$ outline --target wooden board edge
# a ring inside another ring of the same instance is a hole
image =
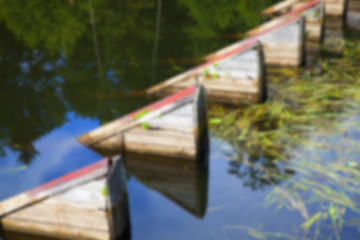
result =
[[[258,102],[256,103],[263,103],[267,100],[268,96],[268,92],[267,79],[266,67],[264,53],[262,45],[260,42],[258,42],[257,51],[258,56],[259,74],[258,92],[259,90]]]
[[[302,6],[299,7],[295,9],[284,15],[285,16],[292,16],[297,14],[301,14],[303,12],[308,10],[313,7],[314,7],[318,4],[320,4],[324,1],[320,0],[314,0],[310,1]]]
[[[283,9],[288,7],[295,3],[296,3],[301,0],[286,0],[281,2],[280,2],[273,5],[269,7],[262,11],[263,14],[269,16],[276,15],[277,12],[282,10]]]
[[[109,160],[110,159],[106,158],[99,161],[62,176],[46,183],[40,186],[26,192],[17,195],[0,202],[0,219],[7,215],[19,210],[23,208],[37,203],[50,197],[68,190],[74,187],[74,186],[81,185],[104,176],[107,174]]]
[[[181,100],[195,93],[196,89],[196,86],[192,86],[155,102],[151,104],[133,112],[125,116],[115,120],[107,124],[78,137],[77,140],[81,143],[86,146],[90,146],[104,139],[132,128],[142,123],[145,118],[149,121],[149,115],[151,118],[153,114],[155,118],[156,116],[152,113],[158,110],[159,112],[163,108],[170,104]],[[106,133],[105,136],[100,139],[91,136],[96,134],[93,133],[104,131],[102,132],[106,132],[107,128],[112,130],[108,130],[109,133]],[[147,110],[153,111],[145,116],[138,119],[133,118],[140,113]],[[120,124],[119,128],[114,131],[113,126],[115,126]],[[126,125],[122,125],[125,123]]]
[[[282,16],[267,22],[247,32],[246,35],[247,36],[250,38],[257,39],[257,38],[269,33],[273,31],[275,31],[283,27],[293,23],[297,21],[302,17],[298,15],[294,15],[296,16]],[[265,28],[263,30],[259,31],[261,28]]]
[[[203,163],[207,163],[207,159],[209,148],[208,130],[208,126],[206,96],[206,91],[204,87],[203,86],[199,86],[195,96],[194,103],[194,107],[193,107],[196,124],[197,128],[195,132],[196,156],[197,161]]]
[[[108,221],[111,239],[129,239],[130,233],[130,219],[128,199],[126,181],[126,171],[124,167],[122,155],[119,155],[112,158],[110,162],[109,171],[106,181],[108,190],[108,194],[106,200],[107,207],[108,213]]]
[[[205,68],[214,64],[214,63],[223,61],[232,56],[239,53],[245,52],[250,49],[254,47],[256,45],[256,41],[251,40],[249,41],[243,41],[243,43],[231,50],[226,52],[223,54],[212,57],[214,58],[209,59],[204,63],[197,66],[185,72],[158,84],[146,90],[148,96],[152,96],[165,89],[166,88],[171,86],[181,81],[185,80],[193,75],[194,77]]]
[[[306,32],[306,23],[305,16],[301,16],[300,21],[300,32],[299,37],[300,37],[299,41],[301,42],[301,49],[299,62],[299,66],[304,66],[306,63],[306,37],[307,39]]]

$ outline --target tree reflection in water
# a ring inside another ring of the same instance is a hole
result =
[[[67,121],[67,113],[73,112],[82,117],[96,119],[104,123],[145,104],[146,100],[137,96],[143,92],[131,92],[145,89],[153,83],[161,81],[186,69],[200,61],[202,57],[210,52],[235,40],[239,33],[257,25],[263,18],[259,11],[277,1],[255,2],[251,0],[241,1],[232,0],[221,5],[215,0],[201,1],[176,0],[163,2],[160,19],[161,29],[156,34],[157,0],[142,1],[138,0],[114,1],[107,0],[87,1],[53,1],[37,0],[24,2],[20,0],[7,1],[0,0],[1,63],[0,103],[3,114],[0,120],[0,154],[4,155],[7,147],[19,154],[19,160],[29,164],[39,152],[33,145],[34,141],[60,127]],[[153,65],[153,48],[158,33],[158,46],[156,60]],[[156,80],[151,83],[151,77],[155,71]]]

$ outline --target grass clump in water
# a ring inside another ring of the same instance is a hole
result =
[[[327,59],[321,60],[318,66],[296,74],[294,70],[287,70],[282,76],[270,77],[269,100],[263,105],[251,105],[236,109],[226,109],[217,105],[213,105],[209,113],[212,119],[216,119],[216,124],[211,124],[211,130],[214,135],[231,143],[236,156],[231,157],[244,165],[254,170],[253,182],[265,182],[272,187],[265,200],[267,206],[276,206],[278,210],[297,211],[303,219],[301,225],[297,226],[297,233],[293,235],[286,235],[285,239],[341,239],[341,232],[345,226],[360,230],[360,149],[359,145],[360,133],[360,90],[360,44],[356,42],[345,42],[344,47],[344,57],[335,60]],[[263,238],[274,237],[273,233],[247,227],[240,226],[243,230],[254,231]]]

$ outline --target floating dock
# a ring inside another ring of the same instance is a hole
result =
[[[346,1],[348,0],[324,0],[325,2],[325,11],[326,15],[337,16],[343,16],[346,8]]]
[[[73,172],[32,190],[4,201],[0,203],[0,216],[3,238],[7,240],[36,239],[46,239],[46,238],[57,239],[127,239],[130,233],[130,229],[126,185],[126,181],[121,158],[114,158],[112,159],[105,159]]]
[[[191,159],[196,160],[198,155],[202,154],[203,148],[207,141],[207,127],[206,106],[205,91],[203,87],[199,87],[193,86],[161,100],[94,130],[78,138],[78,141],[99,153],[106,156],[111,156],[126,152],[133,152],[147,154],[160,155],[168,157]]]
[[[252,30],[247,33],[248,38],[233,44],[218,51],[206,57],[206,59],[213,59],[233,51],[243,45],[253,41],[260,41],[263,48],[266,65],[271,66],[297,67],[302,65],[304,63],[305,41],[305,21],[303,16],[290,16],[292,17],[283,16],[266,23]]]
[[[252,41],[233,49],[225,54],[217,56],[209,61],[182,74],[176,76],[166,81],[154,86],[147,90],[148,95],[158,97],[165,96],[196,84],[201,84],[206,90],[208,100],[215,102],[230,104],[240,104],[245,102],[260,103],[266,101],[266,75],[264,67],[264,60],[261,46],[257,41]]]
[[[199,218],[203,218],[205,215],[207,207],[208,183],[208,166],[206,157],[203,158],[196,162],[192,161],[181,161],[177,159],[163,157],[134,154],[127,154],[125,160],[125,165],[128,172],[148,187],[156,191],[182,208],[191,214]]]
[[[348,4],[347,9],[348,9],[346,15],[346,22],[347,26],[351,28],[356,30],[360,30],[360,0],[348,0]]]
[[[274,18],[282,16],[292,16],[301,15],[305,17],[306,23],[306,39],[312,41],[321,41],[323,33],[323,26],[325,14],[325,10],[324,1],[320,0],[288,0],[279,3],[263,11],[264,14]]]

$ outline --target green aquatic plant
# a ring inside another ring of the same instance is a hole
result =
[[[353,110],[360,102],[360,92],[356,90],[360,88],[359,76],[360,72],[358,65],[359,63],[359,58],[353,58],[357,53],[346,54],[349,49],[353,48],[360,53],[360,48],[354,43],[348,43],[345,57],[334,62],[332,61],[322,60],[320,63],[321,68],[316,68],[308,70],[299,75],[291,76],[292,70],[284,73],[285,77],[292,76],[286,82],[282,76],[269,77],[269,99],[266,103],[259,105],[252,105],[237,109],[227,108],[217,105],[212,105],[209,112],[210,118],[218,118],[222,119],[222,123],[217,125],[211,129],[216,135],[226,140],[232,141],[237,138],[237,144],[240,144],[245,151],[252,154],[253,146],[260,146],[263,150],[262,154],[283,158],[286,148],[290,148],[302,141],[306,135],[318,130],[319,131],[327,127],[327,123],[348,115],[348,111]]]
[[[292,236],[286,235],[285,239],[341,239],[341,232],[345,226],[360,229],[360,167],[360,148],[357,140],[360,135],[359,109],[360,103],[360,44],[356,42],[345,42],[342,47],[344,47],[343,58],[335,59],[322,59],[317,67],[297,72],[291,69],[278,70],[277,74],[269,77],[269,99],[265,104],[257,105],[248,105],[236,109],[223,107],[219,105],[211,105],[209,113],[212,119],[216,119],[217,124],[210,124],[210,129],[215,136],[230,142],[236,154],[231,158],[243,165],[259,170],[257,177],[266,182],[271,188],[265,199],[265,206],[274,206],[277,211],[298,211],[303,221],[297,228],[297,235]],[[258,238],[274,237],[271,233],[258,229],[253,229]],[[266,164],[256,164],[246,159],[268,159]]]
[[[203,73],[206,77],[210,76],[210,71],[206,68],[203,69]]]
[[[139,119],[145,116],[152,111],[149,109],[145,109],[135,115],[133,118],[134,121]]]
[[[209,121],[210,124],[220,124],[222,121],[222,119],[220,118],[211,118]]]
[[[151,129],[151,125],[149,123],[145,122],[144,121],[141,125],[142,128],[146,130],[150,130]]]
[[[23,171],[28,169],[28,165],[24,165],[14,168],[0,169],[0,174],[2,173],[6,173],[10,175],[14,174],[18,172]]]
[[[215,78],[219,78],[219,73],[216,72],[212,74],[212,77]]]
[[[108,187],[106,186],[105,185],[101,191],[101,194],[104,196],[108,196],[109,192],[108,194]]]

